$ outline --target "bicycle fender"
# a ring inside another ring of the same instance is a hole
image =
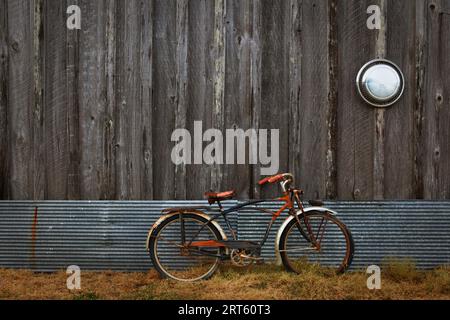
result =
[[[281,265],[281,256],[279,250],[279,245],[281,237],[282,234],[284,230],[294,217],[293,216],[289,216],[282,224],[278,230],[275,240],[275,249],[276,263],[277,265]],[[333,215],[337,215],[337,212],[327,208],[323,207],[317,207],[313,206],[315,207],[309,207],[304,209],[304,212],[316,211],[323,212],[327,212]],[[303,213],[301,210],[298,210],[297,212],[297,216]]]
[[[161,216],[153,225],[150,229],[147,236],[146,245],[146,250],[149,251],[149,244],[151,235],[154,229],[158,227],[162,222],[171,217],[180,213],[176,212],[171,212],[173,213],[166,214]],[[211,221],[212,224],[217,228],[221,235],[223,240],[227,240],[227,237],[221,226],[215,221]],[[191,213],[196,214],[208,220],[210,219],[210,216],[202,212],[196,211],[191,211],[193,212],[188,212]]]

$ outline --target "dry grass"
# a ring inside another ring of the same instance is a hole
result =
[[[170,280],[161,280],[153,269],[147,273],[91,272],[82,272],[81,291],[69,291],[66,287],[66,272],[50,273],[37,273],[21,270],[0,270],[0,299],[230,299],[235,300],[258,299],[446,299],[450,299],[450,267],[444,267],[429,271],[417,271],[411,263],[394,261],[388,261],[382,265],[382,288],[378,290],[368,290],[366,286],[367,275],[362,271],[330,276],[315,268],[311,268],[298,275],[285,272],[282,267],[271,265],[253,266],[248,269],[239,269],[223,266],[211,280],[192,283],[181,283]]]

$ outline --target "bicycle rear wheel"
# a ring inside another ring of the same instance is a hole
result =
[[[281,235],[279,249],[283,264],[288,271],[299,273],[306,268],[313,266],[319,266],[324,270],[328,270],[338,273],[344,272],[350,265],[353,257],[354,247],[353,240],[350,232],[344,224],[331,214],[317,211],[313,211],[299,215],[300,229],[296,218],[292,219],[286,227]]]
[[[209,278],[216,270],[220,262],[220,256],[223,249],[216,247],[197,247],[187,246],[188,242],[192,240],[196,241],[223,240],[220,231],[211,223],[205,218],[195,213],[184,213],[170,216],[159,225],[151,234],[149,245],[151,259],[155,268],[163,277],[168,277],[180,281],[194,281]],[[182,242],[182,233],[186,234]]]

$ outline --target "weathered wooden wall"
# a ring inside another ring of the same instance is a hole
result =
[[[255,182],[260,178],[258,165],[173,165],[170,159],[172,130],[187,127],[192,133],[194,120],[202,120],[204,128],[280,128],[280,172],[293,172],[308,198],[367,199],[450,199],[450,0],[280,0],[265,1],[211,0],[97,0],[0,0],[0,199],[200,199],[205,190],[237,188],[240,198],[273,196],[276,190],[260,190]],[[405,73],[406,89],[401,100],[389,109],[379,110],[365,104],[357,95],[354,82],[357,71],[366,61],[382,56],[397,63]],[[366,7],[376,3],[382,9],[384,22],[381,30],[368,30]],[[76,32],[66,28],[67,6],[78,4],[82,12],[82,29]]]

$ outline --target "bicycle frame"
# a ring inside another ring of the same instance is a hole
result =
[[[265,212],[272,214],[272,218],[269,222],[267,226],[262,240],[258,243],[260,248],[264,245],[268,238],[274,222],[287,208],[290,215],[298,218],[294,206],[294,202],[296,202],[300,210],[304,212],[303,206],[300,198],[301,190],[292,189],[284,191],[284,196],[273,199],[268,199],[254,200],[239,204],[228,209],[224,210],[220,201],[217,201],[220,212],[211,217],[196,233],[187,244],[187,246],[204,247],[226,247],[226,245],[222,242],[212,240],[202,241],[194,241],[194,240],[206,226],[209,223],[216,220],[221,216],[224,218],[226,225],[232,236],[234,241],[238,239],[235,231],[232,227],[227,217],[227,215],[233,212],[237,212],[239,209],[246,208]],[[265,202],[270,202],[273,201],[285,201],[281,208],[275,212],[266,209],[255,207],[249,207],[252,205]],[[300,221],[298,220],[299,232],[309,241],[311,241],[300,225]],[[182,232],[182,242],[185,243],[184,233]],[[181,220],[182,230],[184,222],[181,214]]]

